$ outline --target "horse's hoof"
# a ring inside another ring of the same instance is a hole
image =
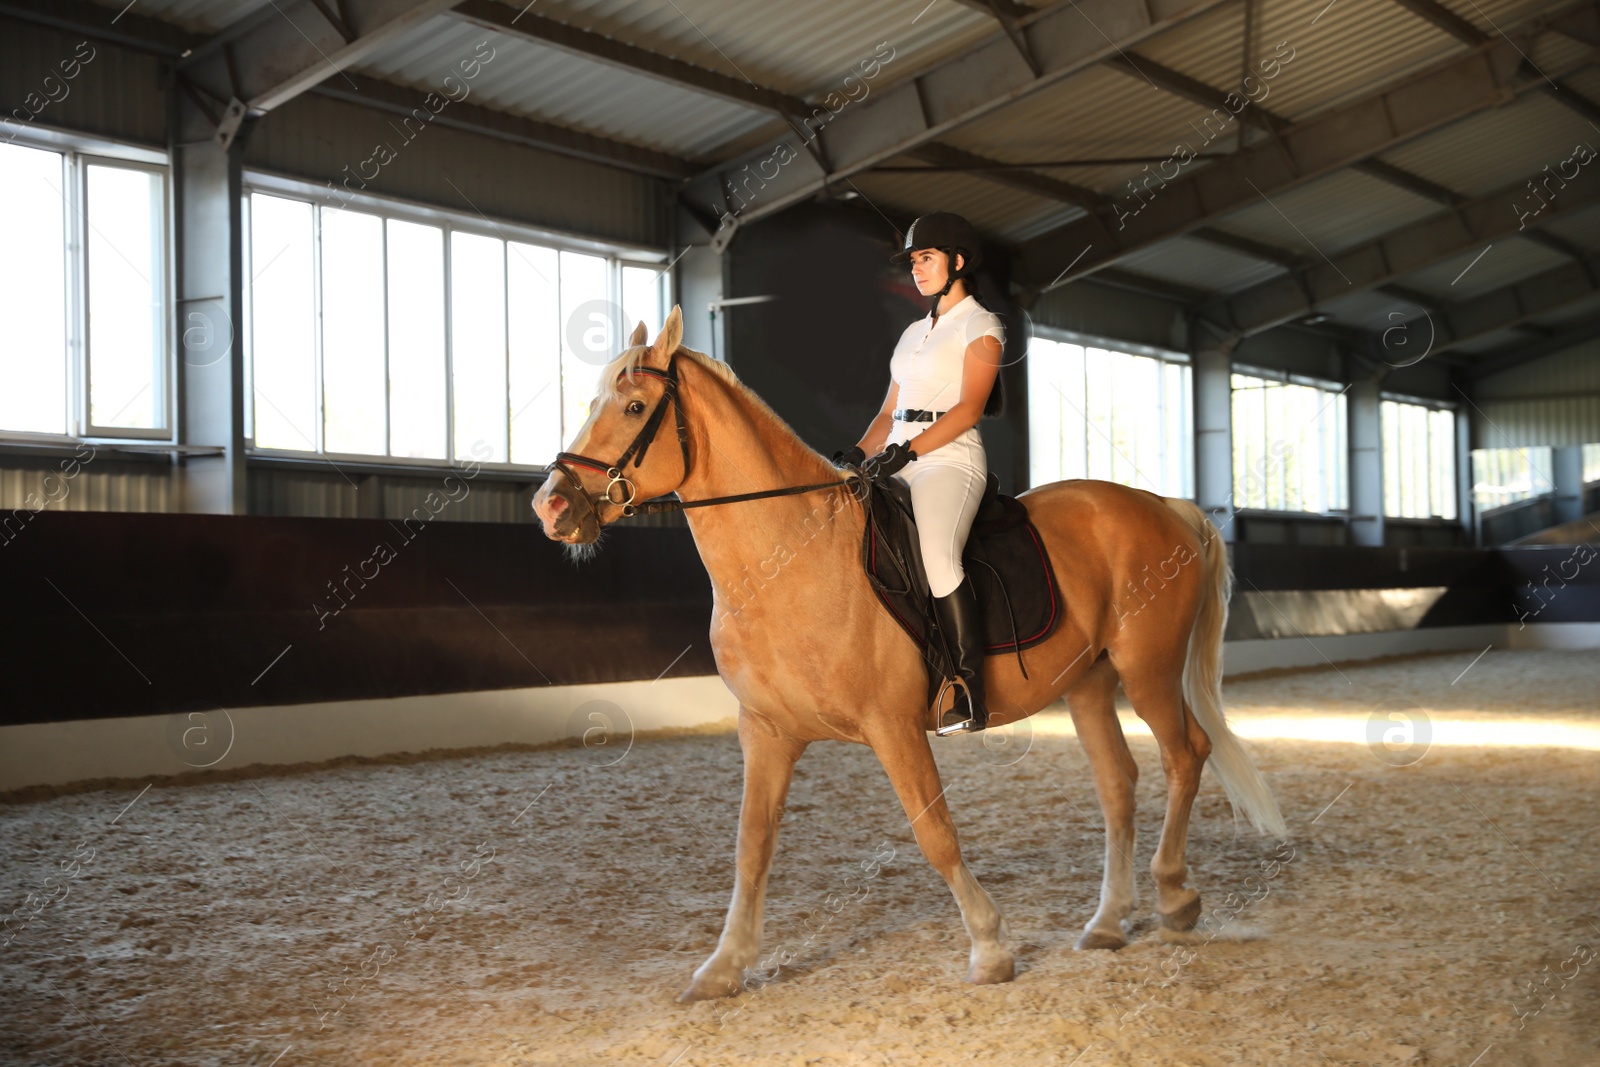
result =
[[[725,998],[735,994],[739,987],[737,982],[721,980],[696,978],[676,999],[678,1003],[686,1004],[700,1001]]]
[[[966,978],[969,983],[977,985],[996,984],[1012,981],[1015,976],[1015,966],[1013,956],[1008,952],[1003,956],[980,963],[976,961],[972,963]]]
[[[677,998],[678,1003],[691,1003],[699,1001],[724,998],[735,995],[740,989],[740,978],[712,965],[709,961],[696,971],[689,986]]]
[[[1201,899],[1197,893],[1190,902],[1171,913],[1158,913],[1161,922],[1167,929],[1179,932],[1189,932],[1195,928],[1201,913]]]
[[[1076,943],[1075,948],[1079,950],[1119,950],[1127,946],[1127,940],[1123,935],[1100,929],[1086,930]]]

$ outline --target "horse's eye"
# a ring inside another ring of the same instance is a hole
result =
[[[637,415],[642,414],[645,410],[645,404],[639,400],[633,400],[628,403],[625,409],[626,413],[630,415]]]

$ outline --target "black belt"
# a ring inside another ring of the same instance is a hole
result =
[[[897,421],[908,422],[932,422],[946,412],[920,409],[895,409],[892,418]]]

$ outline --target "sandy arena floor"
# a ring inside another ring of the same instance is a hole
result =
[[[679,1006],[672,999],[714,945],[731,886],[731,854],[740,796],[740,752],[730,732],[639,741],[614,765],[620,749],[496,752],[104,788],[0,803],[0,885],[12,919],[0,953],[0,1063],[29,1065],[1062,1064],[1105,1065],[1600,1065],[1600,899],[1597,899],[1596,823],[1600,823],[1600,657],[1591,652],[1460,653],[1230,682],[1227,697],[1242,733],[1294,733],[1273,723],[1330,722],[1361,737],[1369,714],[1386,700],[1425,709],[1432,720],[1487,726],[1521,747],[1476,748],[1447,742],[1444,728],[1420,763],[1387,765],[1366,744],[1256,738],[1249,743],[1293,828],[1293,853],[1273,877],[1245,883],[1260,862],[1289,852],[1237,828],[1209,774],[1190,830],[1191,875],[1211,910],[1232,892],[1249,901],[1210,943],[1165,940],[1149,920],[1154,890],[1146,872],[1164,796],[1154,743],[1131,737],[1142,770],[1138,861],[1142,894],[1132,945],[1118,953],[1080,953],[1071,948],[1096,905],[1103,836],[1084,757],[1060,714],[1038,716],[1031,740],[935,742],[969,863],[1006,913],[1021,972],[1011,985],[973,989],[962,982],[966,942],[954,903],[914,846],[905,819],[872,753],[858,746],[816,745],[799,767],[768,896],[767,949],[787,948],[795,957],[738,1001]]]

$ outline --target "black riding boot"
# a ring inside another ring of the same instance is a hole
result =
[[[985,640],[974,589],[969,577],[964,576],[960,585],[947,596],[934,598],[940,627],[945,632],[956,660],[956,672],[963,685],[958,686],[955,705],[943,716],[937,735],[944,736],[958,732],[983,730],[987,726],[988,715],[985,701],[983,673]]]

